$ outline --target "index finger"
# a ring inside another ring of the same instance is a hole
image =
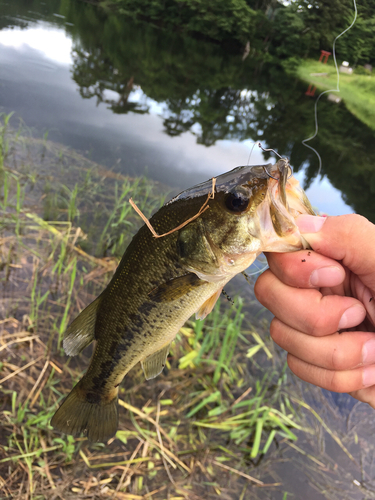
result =
[[[272,312],[277,318],[294,329],[304,333],[316,336],[323,336],[334,332],[340,329],[350,328],[358,325],[365,319],[366,311],[362,304],[355,298],[335,295],[324,296],[321,292],[315,289],[300,289],[286,285],[275,276],[271,270],[267,270],[260,276],[255,284],[254,291],[259,302]]]
[[[341,264],[335,260],[310,250],[303,250],[291,253],[267,253],[266,255],[270,269],[282,282],[290,286],[301,288],[309,288],[332,287],[339,285],[344,281],[346,275],[345,270]]]
[[[314,250],[318,253],[338,261],[342,261],[343,265],[359,276],[363,283],[372,290],[375,290],[375,261],[374,257],[375,235],[375,226],[366,218],[356,214],[339,216],[330,216],[322,218],[308,215],[302,215],[297,218],[296,222],[301,232]]]

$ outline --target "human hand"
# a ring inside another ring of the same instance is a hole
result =
[[[326,218],[302,215],[296,221],[302,233],[313,249],[284,254],[272,253],[266,254],[270,268],[259,277],[255,286],[255,293],[259,301],[275,315],[270,327],[271,336],[276,343],[288,352],[288,365],[297,376],[306,381],[331,391],[347,392],[360,401],[367,402],[375,409],[375,299],[375,226],[366,219],[358,215],[348,215]]]

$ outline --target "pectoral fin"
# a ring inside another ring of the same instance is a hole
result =
[[[216,292],[207,300],[202,305],[195,314],[196,319],[204,319],[213,309],[222,291],[221,287],[217,292]]]
[[[165,366],[167,357],[170,349],[170,343],[169,343],[161,349],[157,351],[140,362],[146,379],[147,380],[154,378],[160,374]]]
[[[74,356],[79,353],[94,340],[95,326],[97,310],[102,298],[100,295],[99,297],[86,307],[68,327],[64,335],[63,346],[67,355]]]
[[[156,302],[169,302],[178,299],[192,290],[207,283],[199,278],[196,274],[192,273],[187,274],[170,280],[160,285],[154,289],[148,294],[150,298]]]

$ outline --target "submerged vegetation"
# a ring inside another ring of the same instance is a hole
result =
[[[285,371],[286,366],[269,339],[267,323],[251,324],[243,300],[236,298],[232,306],[221,302],[204,321],[190,321],[180,331],[172,347],[165,372],[153,381],[145,381],[140,366],[133,369],[124,380],[120,393],[120,425],[116,436],[106,444],[90,444],[86,438],[60,435],[48,424],[57,407],[88,364],[89,348],[76,358],[69,358],[64,354],[61,341],[67,325],[106,285],[126,244],[137,229],[140,220],[127,207],[130,194],[148,216],[165,200],[159,193],[166,190],[143,179],[130,179],[106,171],[77,153],[43,139],[37,141],[24,129],[9,129],[9,116],[3,116],[0,141],[0,284],[2,288],[0,328],[0,384],[1,388],[0,477],[1,498],[105,498],[157,500],[167,499],[232,498],[287,498],[291,488],[277,472],[279,465],[288,459],[294,468],[303,456],[308,476],[318,491],[329,488],[333,499],[353,498],[353,486],[341,467],[316,445],[317,426],[325,429],[325,435],[341,449],[344,458],[351,462],[354,475],[358,468],[348,447],[357,437],[358,428],[353,423],[343,432],[331,430],[304,398]]]

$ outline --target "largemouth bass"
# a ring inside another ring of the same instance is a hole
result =
[[[163,237],[156,239],[145,224],[131,241],[112,279],[106,288],[71,324],[66,331],[63,343],[66,354],[75,356],[95,339],[96,345],[88,370],[66,398],[50,422],[55,429],[75,435],[85,431],[90,441],[104,441],[115,434],[118,424],[118,388],[123,378],[133,366],[141,362],[147,380],[157,376],[164,367],[170,344],[183,324],[195,313],[198,318],[203,318],[211,312],[224,286],[232,277],[248,268],[261,252],[288,252],[307,247],[295,223],[295,217],[303,213],[314,214],[307,197],[293,176],[287,160],[281,159],[275,165],[243,166],[217,177],[215,190],[206,210],[199,213],[213,187],[212,179],[183,192],[163,206],[150,220],[152,227],[160,234],[167,233],[200,213],[200,215],[183,227]]]

